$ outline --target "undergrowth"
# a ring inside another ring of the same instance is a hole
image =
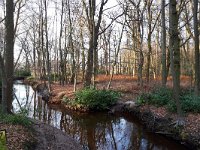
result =
[[[76,92],[75,95],[75,99],[73,100],[71,100],[66,97],[63,100],[66,104],[71,105],[77,106],[77,105],[81,106],[90,110],[103,110],[107,109],[114,104],[115,104],[120,96],[120,94],[118,92],[110,90],[100,90],[92,88],[86,88]]]
[[[6,114],[0,111],[0,122],[6,123],[6,124],[21,125],[25,127],[30,127],[32,123],[30,119],[28,119],[26,115],[25,116],[24,112],[21,112],[17,114]]]
[[[157,88],[149,93],[144,93],[140,94],[137,98],[137,103],[140,104],[148,104],[153,105],[159,107],[163,106],[167,108],[168,110],[172,112],[176,112],[176,103],[174,99],[173,98],[173,93],[172,89],[166,88],[160,88],[162,87]],[[200,98],[199,96],[195,96],[194,93],[188,90],[182,90],[180,96],[181,105],[182,111],[186,112],[184,113],[191,112],[200,113]]]
[[[20,69],[16,71],[15,70],[15,75],[18,76],[25,76],[26,77],[31,76],[31,74],[30,70]]]

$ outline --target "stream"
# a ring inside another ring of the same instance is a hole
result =
[[[17,82],[14,86],[15,94],[16,96],[13,102],[13,108],[14,112],[18,112],[22,110],[26,111],[29,117],[44,122],[57,128],[68,134],[81,144],[84,150],[186,150],[187,148],[173,140],[167,138],[156,134],[150,133],[144,130],[141,124],[133,117],[127,114],[117,115],[110,115],[106,113],[97,113],[85,114],[68,111],[61,108],[61,106],[56,105],[49,105],[38,96],[37,92],[34,91],[31,86],[27,85]]]

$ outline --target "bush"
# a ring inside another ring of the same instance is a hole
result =
[[[144,104],[148,103],[148,102],[151,98],[151,94],[149,93],[144,93],[140,94],[137,98],[137,99],[136,103],[141,105]]]
[[[172,112],[176,112],[177,110],[175,101],[171,100],[170,100],[166,106],[166,107],[168,110],[168,111]]]
[[[195,112],[200,113],[200,97],[196,97],[195,95],[186,95],[182,97],[181,96],[182,106],[183,111],[188,112]]]
[[[12,115],[10,114],[6,114],[0,113],[0,120],[5,123],[17,125],[15,124],[20,125],[27,127],[28,127],[32,124],[31,120],[29,120],[26,116],[19,114]]]
[[[176,103],[174,99],[173,98],[173,94],[171,89],[165,88],[159,88],[149,93],[142,93],[142,94],[138,96],[137,101],[138,104],[149,104],[157,106],[157,107],[164,106],[170,111],[172,112],[176,112],[177,108],[176,107]],[[181,107],[182,109],[185,113],[190,112],[195,112],[200,113],[200,97],[195,96],[191,91],[186,90],[182,90],[181,93],[180,97]]]
[[[170,89],[164,88],[160,88],[158,89],[157,89],[150,93],[143,93],[140,95],[139,96],[137,99],[137,103],[140,104],[151,104],[157,106],[157,107],[167,105],[170,99],[171,101],[172,97],[172,90]]]
[[[161,88],[157,90],[152,94],[152,104],[154,104],[158,106],[162,106],[167,105],[170,100],[172,100],[172,90],[167,88]]]
[[[185,93],[187,94],[181,95],[181,97],[180,98],[182,111],[186,113],[189,112],[191,112],[200,113],[200,97],[198,97],[191,93],[192,94]],[[176,112],[176,105],[175,101],[172,101],[172,100],[168,103],[167,107],[169,111]]]
[[[30,76],[31,76],[31,74],[30,70],[26,70],[22,69],[21,70],[17,70],[15,73],[15,75],[20,77],[21,76],[25,77]]]
[[[88,108],[90,110],[104,110],[111,106],[112,105],[116,103],[120,95],[119,93],[114,91],[108,90],[101,90],[86,88],[84,89],[79,91],[75,93],[75,97],[74,104],[82,105],[84,107]]]

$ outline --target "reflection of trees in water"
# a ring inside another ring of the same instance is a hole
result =
[[[30,88],[32,87],[25,85],[21,84],[17,84],[15,88],[14,89],[14,97],[13,101],[14,100],[17,102],[18,106],[15,106],[14,111],[24,112],[25,110],[28,114],[31,110],[31,106],[32,108],[31,104],[34,94],[31,95]],[[25,93],[25,97],[22,92],[22,96],[21,93],[19,92],[24,91]]]
[[[156,141],[150,141],[144,138],[146,136],[143,131],[142,128],[138,127],[134,124],[118,117],[118,118],[107,116],[105,114],[95,115],[84,115],[80,116],[75,114],[71,114],[64,112],[62,112],[60,123],[60,129],[64,131],[74,138],[78,140],[86,149],[94,150],[99,149],[108,149],[119,150],[123,149],[128,150],[136,149],[147,150],[156,149],[159,147],[159,149],[163,149],[164,148],[157,145],[153,143]]]
[[[30,91],[31,87],[27,85],[25,85],[26,97],[25,108],[27,111],[31,111],[32,108],[30,107],[32,107],[31,104],[34,97],[34,93],[33,91],[32,95]]]
[[[126,129],[122,136],[120,130],[121,122],[120,118],[116,118],[108,116],[104,114],[88,116],[86,115],[81,116],[73,115],[70,114],[70,116],[64,112],[63,112],[61,116],[60,124],[60,128],[72,136],[72,137],[77,139],[81,144],[86,146],[86,144],[88,148],[92,150],[99,149],[110,149],[108,148],[115,150],[123,148],[128,149],[133,147],[133,142],[136,140],[134,140],[129,136],[133,136],[133,138],[136,138],[132,135],[137,135],[137,133],[132,134],[132,124],[128,124],[124,123]],[[128,135],[128,137],[124,136]]]
[[[34,104],[33,109],[34,107],[33,113],[34,111],[33,115],[34,119],[38,118],[39,120],[44,122],[46,123],[48,121],[48,123],[52,123],[50,122],[49,121],[52,119],[48,119],[51,117],[51,111],[52,110],[48,109],[47,104],[47,102],[42,100],[42,97],[40,96],[36,96],[38,95],[34,92],[35,93],[34,98],[34,102],[33,106]]]

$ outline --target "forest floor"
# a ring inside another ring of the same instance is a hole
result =
[[[132,101],[134,102],[139,94],[149,92],[156,88],[159,88],[161,80],[160,79],[154,80],[152,79],[149,84],[148,84],[144,82],[143,87],[138,86],[137,79],[129,76],[119,75],[115,75],[113,78],[110,89],[115,90],[121,92],[121,95],[120,102]],[[190,139],[189,143],[190,142],[200,146],[200,114],[194,113],[186,113],[184,118],[186,123],[182,132],[181,138],[186,138]],[[61,100],[64,95],[70,98],[73,98],[74,94],[73,89],[74,89],[73,85],[69,85],[61,86],[57,83],[56,83],[52,85],[52,98],[49,103],[61,103]],[[148,106],[142,106],[140,110],[142,111],[146,111],[147,110],[151,112],[154,116],[154,117],[162,119],[171,119],[174,123],[177,119],[177,115],[178,114],[169,112],[166,108],[162,107]],[[96,78],[96,88],[101,89],[106,89],[107,85],[109,81],[109,76],[101,75]],[[181,88],[188,89],[192,87],[191,84],[191,78],[184,76],[182,77],[181,78]],[[167,87],[172,87],[172,79],[168,77]],[[83,87],[82,83],[78,83],[80,84],[77,84],[77,90],[83,88]]]
[[[146,93],[151,91],[157,87],[160,88],[160,85],[161,79],[152,79],[148,84],[145,82],[144,82],[142,87],[139,86],[137,80],[138,79],[131,76],[121,75],[114,75],[111,84],[110,89],[117,91],[121,93],[121,96],[120,101],[126,102],[127,101],[132,100],[130,101],[135,101],[138,95],[140,95],[142,93]],[[58,83],[55,83],[51,85],[52,95],[50,102],[51,103],[60,103],[61,101],[61,99],[64,95],[68,97],[73,97],[74,93],[74,86],[73,84],[69,84],[62,86]],[[102,75],[100,75],[96,77],[96,88],[99,89],[106,89],[107,86],[109,82],[110,76]],[[191,82],[189,77],[183,76],[185,77],[181,77],[181,87],[184,88],[190,88],[191,86]],[[172,87],[172,79],[170,78],[168,78],[167,87]],[[78,90],[84,87],[82,83],[78,83],[76,87],[77,89]]]
[[[134,78],[130,76],[118,75],[114,75],[113,79],[111,83],[110,89],[117,91],[121,93],[121,96],[120,101],[125,101],[123,102],[130,100],[135,100],[137,96],[141,93],[146,92],[148,92],[159,82],[155,81],[154,83],[148,85],[144,84],[144,85],[142,88],[138,86],[137,82],[137,78]],[[60,103],[61,101],[61,99],[64,95],[70,98],[71,97],[73,97],[74,93],[74,86],[73,84],[69,84],[62,86],[61,87],[59,83],[53,83],[51,89],[52,87],[52,98],[50,101],[50,103],[55,103],[53,104]],[[103,75],[99,75],[96,79],[96,88],[99,89],[106,89],[107,85],[109,82],[109,80],[110,76]],[[84,87],[82,83],[78,83],[76,87],[77,89],[78,90]]]
[[[6,123],[4,123],[0,122],[0,130],[6,130],[6,145],[8,150],[20,150],[24,148],[25,148],[26,144],[29,144],[30,146],[30,143],[34,142],[34,137],[32,133],[25,127],[21,125],[14,125]]]
[[[14,125],[0,122],[0,130],[6,130],[6,146],[8,150],[80,150],[82,149],[81,145],[77,143],[74,139],[65,133],[58,129],[50,126],[44,123],[33,121],[33,122],[29,128],[25,127],[22,125]]]

